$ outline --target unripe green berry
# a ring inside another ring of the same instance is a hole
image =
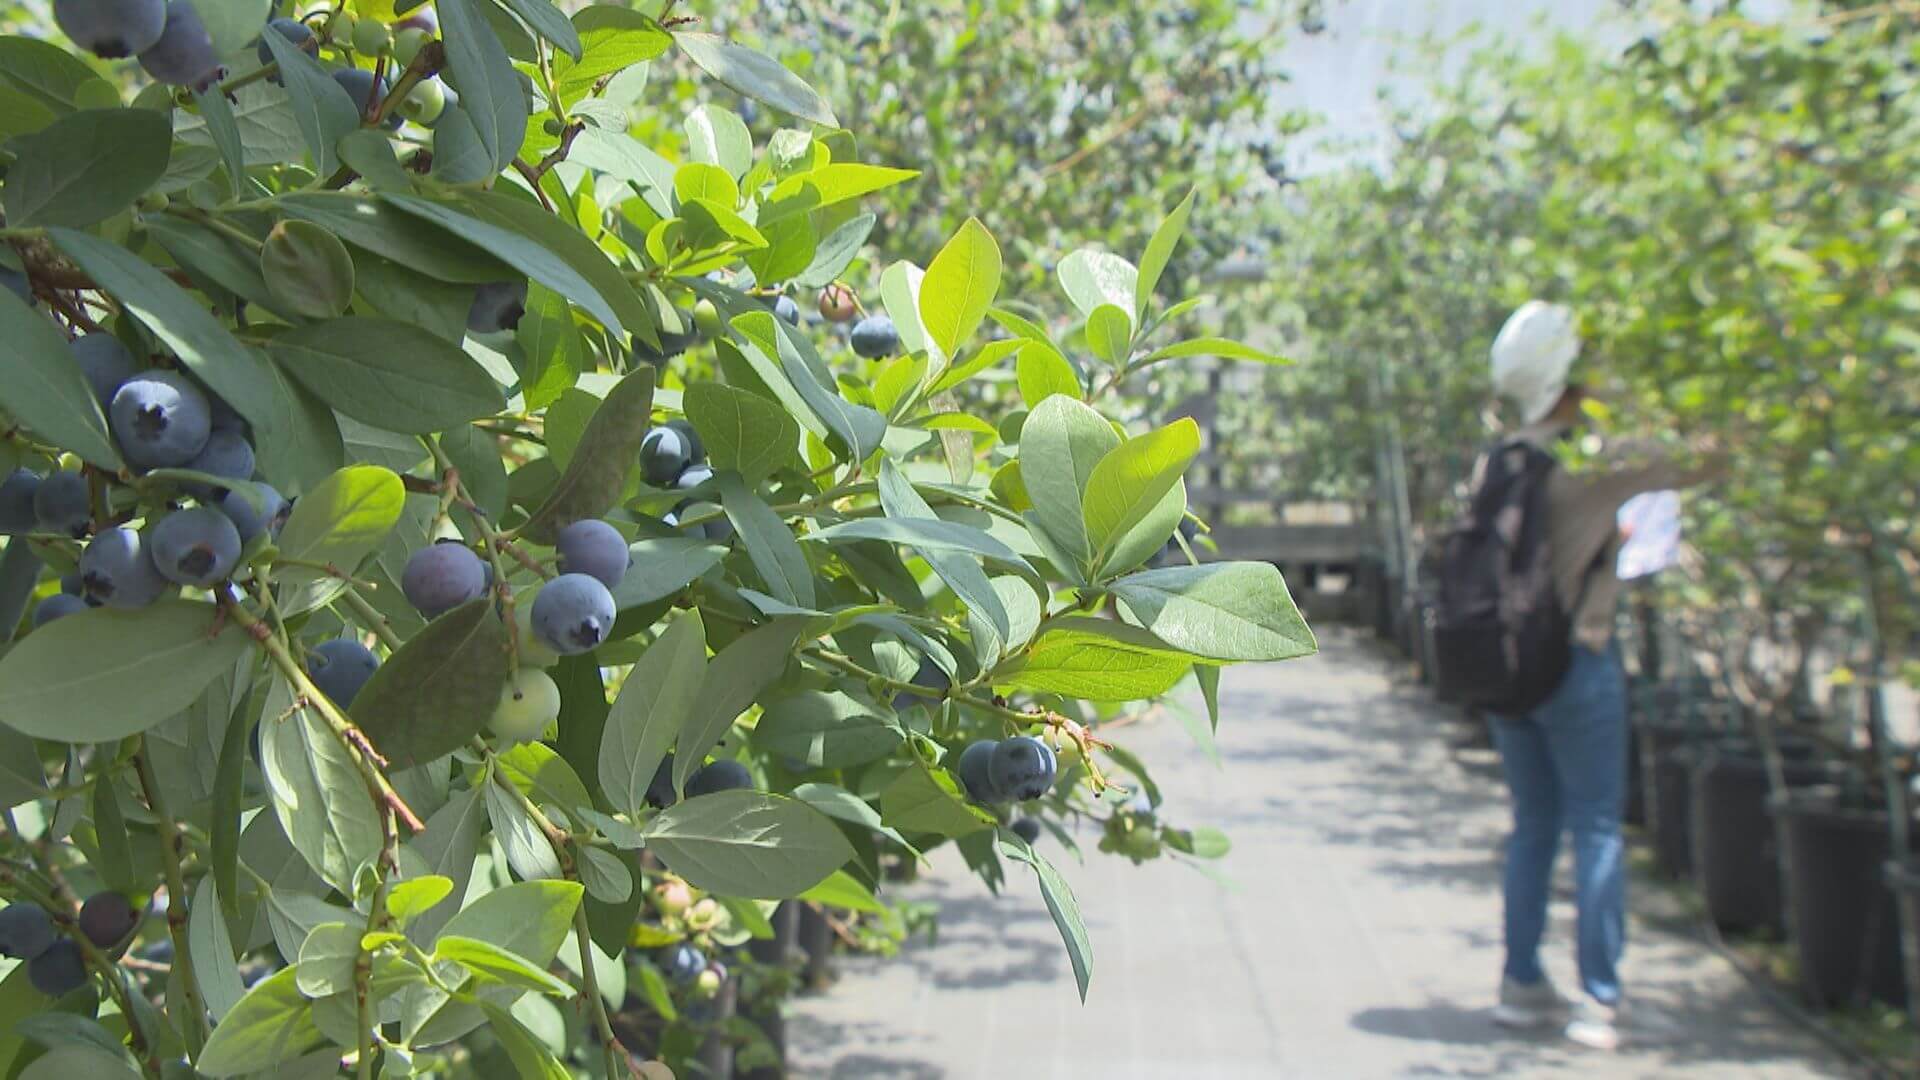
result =
[[[344,48],[349,47],[358,21],[352,12],[343,10],[334,15],[328,25],[328,39],[337,46]]]
[[[376,56],[385,52],[392,46],[392,33],[385,24],[371,18],[357,20],[351,35],[352,44],[355,51],[368,56]]]
[[[423,125],[431,125],[441,117],[446,105],[446,91],[438,79],[425,79],[416,84],[401,103],[399,109],[401,116]]]
[[[703,337],[710,339],[716,339],[724,335],[725,329],[719,311],[712,301],[703,298],[694,307],[694,319],[696,328]]]
[[[542,125],[542,129],[548,136],[558,137],[562,135],[564,131],[564,125],[558,119],[552,118],[547,118]]]
[[[401,65],[410,65],[431,36],[424,28],[410,27],[393,34],[391,50],[395,62]]]
[[[560,690],[549,675],[536,668],[522,668],[513,673],[503,687],[500,700],[489,722],[489,728],[495,736],[507,741],[522,742],[538,739],[558,716],[561,706]]]

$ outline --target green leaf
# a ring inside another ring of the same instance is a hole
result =
[[[886,418],[871,408],[850,403],[833,388],[831,379],[820,374],[826,370],[806,336],[765,311],[756,311],[737,317],[732,323],[749,341],[749,350],[759,349],[762,357],[777,357],[777,370],[813,413],[846,449],[849,460],[863,461],[878,447],[887,429]]]
[[[637,466],[639,446],[649,426],[654,390],[655,371],[651,365],[636,365],[606,396],[588,424],[570,462],[544,502],[521,528],[522,533],[536,542],[550,545],[561,528],[581,519],[602,517],[620,499],[629,472]]]
[[[226,56],[252,43],[272,11],[272,0],[195,0],[195,8],[201,15],[216,54]]]
[[[887,914],[887,909],[877,900],[869,889],[845,871],[836,871],[823,881],[802,895],[799,899],[819,904],[883,916]]]
[[[382,194],[390,204],[481,246],[530,278],[564,295],[618,335],[651,325],[652,317],[632,286],[595,243],[573,226],[531,203],[500,193],[466,190],[459,203],[443,203],[395,193]],[[509,274],[491,280],[504,280]]]
[[[508,634],[490,595],[477,598],[437,618],[387,658],[354,700],[351,716],[393,768],[404,768],[434,760],[466,744],[491,718],[508,675]]]
[[[484,784],[483,796],[491,829],[514,875],[524,880],[560,879],[565,876],[557,851],[527,809],[498,782],[490,780]]]
[[[1025,559],[989,533],[973,526],[942,520],[928,516],[854,519],[808,533],[805,540],[838,544],[850,541],[876,540],[911,546],[922,552],[937,551],[971,554],[1023,569],[1028,569]]]
[[[682,32],[674,35],[674,42],[702,69],[729,88],[788,114],[830,127],[839,127],[830,107],[814,90],[771,57],[711,34]]]
[[[211,874],[202,876],[194,891],[189,911],[188,943],[200,989],[206,1004],[216,1022],[227,1016],[247,993],[236,964],[236,954],[214,878]]]
[[[1230,339],[1215,337],[1203,337],[1178,342],[1156,350],[1143,359],[1143,364],[1169,359],[1204,356],[1238,360],[1247,360],[1282,366],[1293,362],[1288,358],[1261,350]]]
[[[837,768],[856,765],[884,757],[904,741],[905,735],[894,720],[869,703],[840,692],[803,691],[767,702],[753,732],[753,743],[765,753],[776,754],[811,768]]]
[[[8,371],[0,381],[0,409],[48,441],[73,451],[87,461],[115,473],[123,466],[100,407],[64,336],[47,320],[9,290],[0,290],[0,339],[7,341]]]
[[[0,80],[0,141],[43,130],[57,119],[59,114],[36,98]]]
[[[277,33],[261,34],[279,68],[295,118],[319,177],[331,176],[341,164],[336,148],[342,139],[360,128],[360,105],[354,101],[350,93],[321,66],[316,58]]]
[[[342,921],[331,921],[314,926],[307,934],[299,949],[297,984],[303,994],[316,999],[339,993],[350,993],[354,990],[355,966],[361,949],[362,931]]]
[[[260,758],[269,796],[284,833],[315,872],[335,888],[351,896],[358,871],[378,856],[382,841],[380,814],[352,758],[313,708],[303,706],[284,718],[272,711],[260,723]],[[292,697],[283,683],[267,702],[284,708]]]
[[[1080,996],[1084,1004],[1091,976],[1092,960],[1091,944],[1075,898],[1067,882],[1050,863],[1022,840],[1001,838],[999,851],[1005,856],[1032,866],[1035,871],[1043,897],[1066,946]]]
[[[476,133],[496,172],[507,167],[514,159],[525,136],[529,114],[527,98],[503,45],[474,5],[488,0],[436,0],[446,55],[445,79],[459,93],[460,107],[472,120]]]
[[[1187,510],[1187,494],[1183,479],[1175,483],[1141,519],[1115,539],[1100,568],[1101,577],[1112,576],[1136,568],[1164,550],[1173,537]]]
[[[1036,640],[1023,661],[1012,664],[1010,670],[995,673],[995,682],[1092,701],[1123,701],[1153,699],[1168,690],[1185,675],[1192,661],[1143,629],[1100,619],[1074,617],[1055,620]]]
[[[313,1019],[311,1004],[297,987],[298,964],[282,969],[255,984],[235,1008],[217,1025],[194,1067],[203,1075],[216,1078],[240,1076],[269,1068],[327,1043]]]
[[[11,809],[31,799],[40,797],[47,789],[44,771],[33,743],[30,738],[8,727],[0,727],[0,809]],[[5,1062],[4,1054],[0,1054],[0,1063]]]
[[[575,61],[583,59],[583,46],[576,27],[567,16],[546,0],[502,0],[508,8],[537,33],[558,48],[563,55]]]
[[[630,546],[630,567],[613,592],[619,610],[624,610],[658,601],[674,594],[721,562],[728,551],[727,547],[688,537],[646,538]]]
[[[1200,827],[1190,830],[1169,830],[1168,837],[1170,846],[1198,858],[1217,859],[1222,858],[1231,851],[1231,840],[1216,828]]]
[[[694,161],[679,166],[674,175],[673,191],[682,204],[696,200],[708,200],[730,210],[739,202],[739,193],[736,183],[727,170],[717,165]]]
[[[198,112],[177,111],[174,118],[175,158],[189,146],[218,148],[221,161],[228,162],[237,154],[242,167],[267,166],[298,163],[306,149],[288,94],[282,88],[258,81],[225,95],[224,99],[200,91],[193,95]]]
[[[341,241],[323,228],[308,222],[295,220],[279,222],[267,235],[260,258],[261,277],[277,308],[307,319],[331,319],[344,313],[353,299],[356,272],[351,257]]]
[[[579,36],[581,48],[578,60],[561,56],[554,61],[556,91],[564,101],[571,102],[590,89],[597,80],[635,64],[652,60],[667,51],[674,38],[651,18],[639,12],[608,5],[595,5],[576,12],[571,20]]]
[[[343,573],[351,574],[367,556],[377,550],[398,522],[405,505],[405,489],[398,475],[380,466],[358,465],[340,470],[298,500],[276,544],[283,558],[338,568]],[[282,601],[286,614],[297,614],[324,605],[346,585],[340,577],[309,566],[282,565],[276,568],[274,578],[284,589]]]
[[[992,827],[996,821],[991,814],[967,801],[954,777],[946,770],[933,771],[923,764],[915,763],[900,773],[880,794],[881,816],[890,827],[907,832],[928,833],[948,837],[960,837]]]
[[[1128,313],[1132,313],[1138,275],[1136,269],[1124,259],[1116,255],[1089,249],[1080,249],[1069,254],[1059,263],[1056,273],[1071,301],[1084,317],[1091,316],[1094,310],[1103,304],[1110,304]]]
[[[409,434],[429,434],[504,411],[506,403],[492,377],[461,350],[428,331],[390,320],[357,315],[306,325],[275,337],[268,347],[277,362],[313,394],[345,414],[382,429]]]
[[[572,997],[575,991],[570,985],[521,957],[490,943],[472,938],[443,933],[436,942],[434,957],[436,961],[453,961],[461,964],[486,980],[500,983],[518,988],[561,997]]]
[[[1217,732],[1220,717],[1219,700],[1220,668],[1208,665],[1196,665],[1194,669],[1196,680],[1200,687],[1207,711],[1210,729]]]
[[[1120,438],[1104,417],[1076,399],[1056,394],[1043,402],[1028,415],[1021,430],[1019,463],[1022,478],[1035,508],[1033,512],[1050,541],[1084,570],[1093,553],[1082,509],[1082,495],[1097,463],[1120,443]]]
[[[1117,369],[1126,366],[1131,351],[1132,317],[1124,310],[1111,304],[1102,303],[1088,316],[1085,331],[1088,344],[1095,354]]]
[[[479,1004],[487,1019],[490,1029],[511,1063],[514,1075],[522,1080],[570,1080],[573,1074],[555,1056],[553,1052],[507,1010],[484,999]]]
[[[415,836],[407,845],[408,850],[419,857],[421,869],[452,882],[449,895],[464,899],[470,885],[479,845],[486,822],[484,797],[478,788],[471,788],[458,794],[428,818],[426,831]],[[456,905],[415,908],[408,936],[417,944],[428,945],[457,911]]]
[[[985,621],[976,632],[981,639],[975,645],[988,665],[999,656],[1010,633],[1010,621],[990,580],[972,558],[939,545],[914,545],[916,551],[925,559],[938,577],[964,602],[968,610]],[[921,532],[960,533],[968,528],[936,519],[930,507],[891,460],[883,461],[878,487],[888,522]],[[999,543],[988,535],[981,532],[976,543],[986,548]]]
[[[598,768],[600,783],[609,803],[616,809],[638,816],[646,807],[645,795],[653,777],[699,697],[707,664],[704,624],[697,608],[671,619],[660,635],[633,666],[611,708],[603,730]]]
[[[1154,291],[1174,250],[1182,237],[1197,193],[1191,190],[1157,227],[1143,254],[1135,284],[1134,297],[1134,311],[1138,320],[1143,321]]]
[[[591,899],[599,903],[614,905],[626,904],[633,897],[634,875],[627,863],[618,856],[597,847],[579,847],[578,871]]]
[[[777,598],[789,604],[811,609],[816,599],[812,572],[805,556],[784,520],[777,514],[733,473],[719,473],[717,480],[722,507],[746,548],[755,570]]]
[[[737,471],[748,486],[756,486],[781,469],[798,464],[799,426],[784,409],[762,397],[716,382],[695,381],[687,386],[682,399],[682,409],[699,433],[714,469]]]
[[[165,597],[147,608],[132,610],[97,608],[68,615],[33,632],[0,658],[0,721],[32,737],[67,743],[111,742],[143,731],[191,705],[212,680],[230,671],[250,641],[233,623],[219,624],[214,605]]]
[[[1191,418],[1185,418],[1125,442],[1098,461],[1088,479],[1083,498],[1086,533],[1097,560],[1103,557],[1126,531],[1146,517],[1182,477],[1199,450],[1199,429]]]
[[[498,437],[476,426],[464,425],[450,428],[440,436],[442,449],[458,471],[462,488],[484,513],[496,520],[506,513],[508,499],[508,479]]]
[[[143,109],[82,110],[65,116],[40,131],[13,139],[11,146],[17,156],[8,171],[3,200],[8,224],[14,227],[57,225],[84,227],[122,211],[165,174],[171,143],[171,130],[163,114]]]
[[[793,196],[803,188],[811,189],[817,198],[810,209],[817,209],[858,198],[916,178],[921,174],[917,171],[853,162],[834,162],[790,177],[777,186],[767,201],[776,202]]]
[[[740,636],[711,658],[693,708],[686,716],[675,750],[674,791],[684,792],[685,780],[702,765],[706,756],[730,730],[737,719],[765,689],[778,681],[786,669],[792,648],[807,619],[800,617],[777,618]]]
[[[0,79],[44,104],[64,113],[77,106],[82,85],[102,81],[92,69],[65,49],[50,42],[23,36],[0,36]]]
[[[752,136],[745,123],[735,112],[709,104],[704,104],[694,109],[684,121],[693,160],[720,167],[736,179],[744,175],[752,165],[753,147]]]
[[[550,965],[572,927],[573,917],[584,895],[583,887],[575,882],[543,880],[512,884],[489,892],[473,901],[448,921],[440,936],[453,935],[487,942],[521,957],[538,968]]]
[[[70,1080],[75,1077],[85,1077],[89,1080],[138,1080],[142,1074],[129,1063],[126,1052],[118,1047],[111,1052],[98,1044],[91,1043],[70,1043],[54,1046],[19,1073],[19,1080]],[[69,1014],[51,1013],[36,1019],[45,1019]],[[99,1029],[104,1037],[104,1029]]]
[[[782,281],[806,270],[812,263],[818,240],[812,219],[804,215],[769,222],[761,221],[759,230],[767,246],[747,254],[747,263],[758,281]]]
[[[1137,621],[1169,644],[1201,657],[1229,661],[1284,660],[1317,652],[1315,637],[1293,602],[1279,570],[1269,563],[1228,562],[1147,570],[1117,580],[1110,588]]]
[[[291,416],[298,404],[282,391],[263,358],[237,341],[205,306],[148,263],[116,244],[67,229],[50,229],[50,236],[88,275],[166,343],[193,374],[250,421],[263,459],[274,455],[294,421]]]
[[[807,804],[785,797],[752,790],[729,790],[690,799],[670,807],[649,821],[644,830],[648,849],[695,887],[727,896],[751,899],[780,899],[798,896],[853,858],[856,854],[837,826]]]
[[[1027,341],[1017,345],[1016,377],[1022,400],[1030,411],[1049,397],[1058,394],[1079,400],[1084,392],[1078,375],[1069,361],[1052,347],[1042,343]]]
[[[884,824],[878,812],[864,800],[843,788],[830,784],[814,782],[797,786],[791,794],[832,818],[870,830],[885,836],[916,856],[920,854],[899,832]]]
[[[808,288],[823,288],[844,274],[871,232],[877,220],[874,214],[862,214],[839,225],[816,245],[810,264],[793,278],[797,285]]]
[[[390,891],[387,906],[389,916],[403,927],[419,915],[441,904],[454,890],[454,882],[445,876],[430,874],[397,882]]]
[[[989,231],[976,219],[969,218],[936,256],[928,268],[919,288],[919,311],[923,327],[946,358],[955,356],[984,318],[998,290],[1002,266],[1000,251]]]
[[[581,372],[589,367],[582,339],[565,298],[543,285],[532,284],[526,310],[515,330],[515,338],[523,357],[521,393],[528,411],[537,410],[553,404],[567,390],[573,388]]]
[[[513,269],[470,241],[487,242],[498,237],[480,238],[465,230],[469,220],[446,210],[447,220],[410,212],[362,194],[323,192],[295,192],[277,196],[274,203],[284,214],[321,225],[344,241],[440,281],[469,284],[507,280],[513,276]],[[586,284],[570,277],[583,289]]]
[[[673,216],[674,208],[671,201],[675,171],[674,164],[637,141],[624,135],[588,127],[577,136],[568,156],[569,161],[625,181],[635,189],[654,212],[664,218]]]

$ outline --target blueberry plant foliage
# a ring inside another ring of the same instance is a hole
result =
[[[61,0],[54,13],[74,47],[0,36],[0,323],[6,478],[0,485],[0,791],[8,808],[0,848],[0,952],[19,962],[0,981],[1,1059],[31,1075],[662,1075],[719,1025],[712,1001],[782,898],[879,915],[882,868],[951,842],[997,888],[1006,858],[1033,869],[1085,994],[1093,950],[1072,893],[1034,840],[1084,818],[1126,856],[1218,857],[1224,837],[1160,823],[1146,764],[1100,737],[1099,718],[1195,679],[1215,714],[1220,667],[1311,653],[1315,642],[1271,565],[1195,562],[1178,536],[1198,433],[1191,421],[1135,431],[1100,413],[1045,324],[1008,311],[994,236],[968,219],[921,265],[894,260],[862,288],[841,279],[868,236],[863,199],[916,178],[912,169],[865,161],[829,103],[779,62],[674,15],[595,5],[566,16],[543,0],[448,0],[400,11],[373,0],[301,14],[241,0]],[[1190,196],[1159,224],[1135,261],[1092,250],[1066,255],[1057,275],[1092,358],[1114,375],[1199,354],[1272,358],[1219,338],[1168,340],[1160,281],[1195,204]],[[689,110],[666,138],[638,139],[653,67],[700,72],[787,119],[764,140],[712,103]],[[962,412],[956,389],[1012,369],[1027,407],[1004,417]]]

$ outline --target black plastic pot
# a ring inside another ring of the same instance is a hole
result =
[[[1843,807],[1834,789],[1821,787],[1792,792],[1771,801],[1785,859],[1790,936],[1797,948],[1802,993],[1810,1003],[1823,1007],[1857,1003],[1869,997],[1899,1006],[1906,1002],[1897,907],[1881,872],[1890,855],[1889,827],[1883,812]]]
[[[1641,826],[1646,824],[1644,768],[1642,757],[1642,741],[1644,737],[1641,727],[1634,725],[1629,727],[1629,751],[1627,765],[1625,805],[1622,814],[1623,824]]]
[[[807,986],[817,991],[826,989],[832,983],[832,960],[834,935],[831,927],[816,908],[809,904],[800,904],[799,908],[798,931],[799,943],[805,954],[804,982]]]
[[[1720,929],[1785,935],[1786,927],[1777,836],[1768,808],[1770,781],[1763,758],[1754,750],[1723,745],[1706,747],[1698,756],[1689,783],[1691,833],[1689,846],[1695,884],[1701,892],[1709,916]],[[1789,788],[1809,786],[1832,780],[1831,769],[1815,761],[1788,761],[1783,770]]]
[[[775,932],[771,939],[755,939],[748,944],[748,952],[756,962],[770,966],[783,966],[799,962],[798,930],[799,902],[789,900],[778,904],[769,920]],[[740,1004],[739,1012],[758,1026],[783,1060],[786,1048],[784,1018],[779,995],[763,994],[758,1002]],[[736,1068],[738,1080],[781,1080],[787,1075],[784,1063],[750,1069]]]
[[[1909,996],[1908,1003],[1909,1016],[1916,1026],[1920,1026],[1920,996],[1910,992],[1920,986],[1920,862],[1910,859],[1905,861],[1889,860],[1883,867],[1883,879],[1894,894],[1902,928],[1902,953]]]
[[[1648,828],[1651,834],[1657,864],[1662,873],[1672,878],[1686,879],[1692,871],[1691,779],[1696,750],[1686,740],[1683,732],[1649,728],[1650,739],[1643,751],[1646,761],[1645,805]]]
[[[726,980],[718,994],[707,1007],[707,1017],[713,1027],[702,1043],[697,1055],[698,1062],[702,1070],[701,1075],[717,1080],[730,1080],[733,1076],[734,1044],[724,1034],[725,1022],[736,1014],[738,981],[731,977]]]

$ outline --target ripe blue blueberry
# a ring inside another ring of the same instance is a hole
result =
[[[76,362],[103,409],[109,406],[115,393],[122,384],[139,373],[140,369],[133,356],[119,339],[109,333],[97,332],[84,335],[72,342],[70,347]]]
[[[1001,741],[989,760],[989,775],[994,789],[1015,801],[1024,801],[1042,797],[1051,789],[1056,775],[1057,763],[1053,750],[1038,739],[1031,736],[1018,736]]]
[[[307,659],[307,672],[313,683],[337,705],[343,709],[350,707],[354,699],[380,665],[377,657],[359,641],[351,638],[334,638],[321,643],[312,650]]]
[[[262,37],[256,48],[256,56],[262,67],[274,62],[274,56],[264,37],[265,33],[277,33],[285,40],[302,49],[309,49],[315,38],[311,30],[305,23],[291,18],[279,17],[270,20],[263,29]],[[276,75],[269,78],[278,85],[283,80]]]
[[[574,655],[588,652],[603,642],[611,630],[616,614],[616,605],[605,585],[596,578],[580,573],[567,573],[554,578],[541,588],[534,601],[531,618],[535,634],[548,648],[563,655]]]
[[[84,536],[90,527],[91,509],[88,483],[79,471],[58,471],[47,476],[38,486],[33,495],[35,517],[39,531],[75,537]]]
[[[663,488],[672,485],[695,460],[692,445],[683,433],[670,426],[652,428],[643,438],[639,453],[642,475],[649,485]]]
[[[11,535],[33,532],[39,524],[35,510],[35,496],[43,481],[39,475],[23,468],[17,468],[0,483],[0,534]]]
[[[170,584],[159,572],[148,553],[147,538],[129,528],[117,527],[98,533],[82,552],[78,564],[87,600],[118,608],[138,608],[150,604],[168,590]]]
[[[730,759],[720,759],[704,765],[688,777],[684,792],[688,798],[732,789],[750,789],[755,785],[750,771],[740,762]]]
[[[38,905],[27,901],[18,901],[0,911],[0,955],[22,960],[30,960],[42,954],[58,940],[58,934],[47,911]]]
[[[680,474],[674,485],[678,490],[689,490],[711,481],[714,475],[712,468],[703,464],[691,465]]]
[[[488,568],[472,550],[456,543],[437,543],[414,552],[402,573],[401,588],[406,598],[424,617],[431,619],[483,595],[488,586]]]
[[[555,542],[558,566],[563,573],[582,573],[598,579],[610,590],[618,586],[630,563],[630,554],[626,539],[608,523],[596,519],[585,519],[571,523],[560,531]]]
[[[84,588],[81,576],[77,570],[62,576],[60,580],[62,594],[80,597],[84,597]]]
[[[667,421],[662,426],[678,432],[688,444],[691,464],[705,463],[706,457],[704,443],[693,424],[685,418],[678,417]]]
[[[514,329],[524,314],[528,293],[528,286],[525,280],[482,284],[477,289],[468,314],[467,329],[474,333],[491,333]]]
[[[687,500],[678,504],[660,519],[670,528],[685,531],[688,535],[722,544],[730,543],[735,534],[731,521],[724,516],[720,507],[712,503]],[[683,528],[679,522],[690,516],[700,516],[703,520]]]
[[[990,803],[1004,801],[1004,797],[992,780],[990,764],[999,743],[995,740],[978,740],[967,746],[962,753],[956,770],[969,796],[979,803]]]
[[[140,67],[151,77],[159,82],[202,90],[225,75],[203,19],[189,0],[168,0],[164,28],[158,40],[139,54]]]
[[[62,939],[55,942],[39,955],[28,962],[28,978],[31,985],[42,994],[57,998],[79,989],[87,980],[84,956],[78,944],[70,939]]]
[[[212,507],[195,507],[172,513],[160,521],[153,531],[151,550],[155,567],[167,578],[182,585],[208,587],[228,577],[238,562],[243,544],[232,520]]]
[[[243,545],[266,530],[276,536],[290,514],[291,506],[274,488],[263,482],[251,482],[251,490],[258,496],[260,505],[257,509],[243,495],[232,493],[216,502],[217,508],[233,522]]]
[[[333,70],[330,76],[347,91],[357,111],[363,116],[371,116],[389,94],[389,84],[384,76],[376,80],[374,72],[364,68],[347,67]],[[385,119],[385,126],[389,129],[398,129],[403,119],[396,110]]]
[[[130,462],[148,468],[182,466],[203,450],[211,430],[211,407],[204,393],[185,376],[173,371],[151,370],[127,379],[114,394],[109,409],[112,431]]]
[[[88,609],[88,603],[80,597],[58,592],[42,600],[35,608],[32,620],[34,628],[38,628],[56,619]]]
[[[61,30],[76,44],[104,59],[120,59],[144,52],[158,42],[166,23],[167,13],[165,0],[54,0],[54,17]]]
[[[795,300],[784,294],[777,297],[772,306],[773,310],[777,317],[787,322],[791,325],[798,325],[800,317],[800,310]]]
[[[182,467],[235,481],[249,480],[255,468],[255,452],[243,434],[235,429],[212,429],[200,453]],[[204,502],[218,502],[224,500],[228,489],[208,484],[190,483],[184,487],[189,493]]]
[[[930,659],[923,657],[917,671],[910,681],[914,685],[946,692],[951,686],[951,680],[947,673]],[[904,691],[899,691],[892,700],[892,707],[897,713],[920,703],[934,704],[934,699]]]
[[[78,928],[97,949],[110,950],[123,943],[133,932],[139,921],[138,913],[126,896],[118,891],[107,890],[93,894],[83,903],[78,915]]]
[[[633,341],[633,349],[636,357],[643,361],[657,364],[683,353],[700,339],[697,330],[690,329],[680,332],[658,331],[661,346],[657,349],[636,336]]]
[[[1012,822],[1010,830],[1030,845],[1036,843],[1041,833],[1040,823],[1034,818],[1022,817]]]
[[[688,943],[682,943],[670,949],[665,961],[666,973],[674,982],[685,983],[690,982],[707,968],[706,958],[698,948]]]
[[[874,359],[890,356],[899,351],[900,341],[898,331],[890,318],[884,315],[872,315],[855,324],[850,334],[850,343],[854,352],[863,358]]]
[[[656,808],[663,808],[674,803],[675,793],[672,780],[674,760],[674,754],[669,750],[659,765],[649,783],[645,796],[647,804]]]

